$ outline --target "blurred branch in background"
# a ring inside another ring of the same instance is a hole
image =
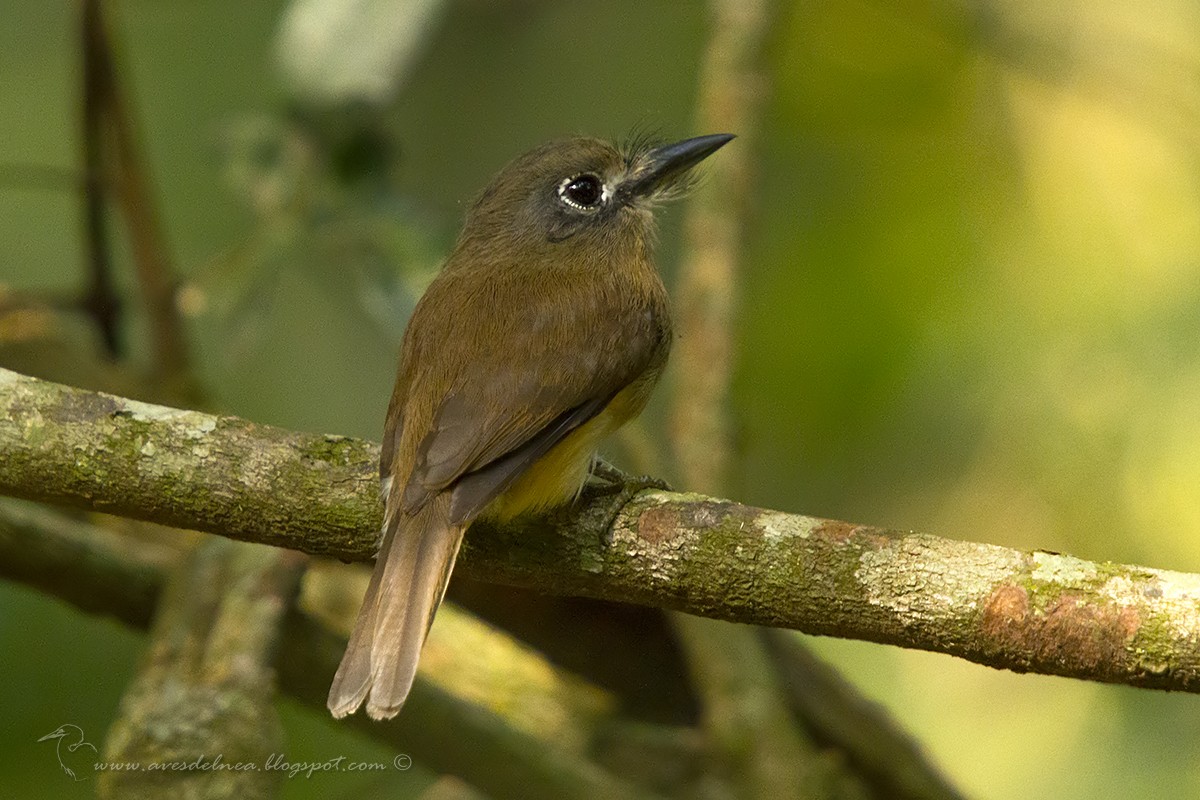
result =
[[[725,492],[732,454],[729,414],[745,221],[754,194],[753,157],[769,85],[762,49],[777,9],[772,1],[715,0],[710,3],[711,29],[700,71],[696,131],[737,133],[737,144],[713,164],[685,208],[685,238],[677,289],[679,337],[675,349],[670,418],[671,443],[677,473],[686,487],[705,492]],[[890,729],[883,712],[875,712],[882,724],[867,726],[879,737],[878,748],[899,757],[893,761],[862,759],[862,749],[870,750],[869,735],[846,749],[846,739],[824,739],[817,733],[828,720],[809,720],[810,706],[786,702],[785,682],[836,685],[847,718],[864,718],[850,710],[868,706],[847,683],[837,681],[797,640],[787,649],[770,647],[760,630],[676,612],[669,619],[684,651],[692,683],[703,705],[702,722],[712,750],[741,796],[835,798],[876,796],[890,798],[959,797],[910,743]]]
[[[826,751],[826,759],[832,751],[850,761],[849,774],[871,787],[880,798],[957,800],[963,796],[928,762],[920,744],[897,725],[881,706],[866,699],[836,670],[815,657],[798,637],[786,630],[765,629],[764,638],[779,670],[791,709],[804,723],[808,732]]]
[[[30,313],[55,313],[47,319],[46,332],[65,327],[68,321],[56,312],[84,312],[94,325],[104,355],[112,363],[125,356],[123,303],[115,284],[113,239],[110,232],[109,205],[114,202],[127,223],[137,277],[142,291],[143,307],[150,322],[150,350],[154,354],[152,395],[190,404],[200,399],[189,373],[189,359],[174,296],[174,283],[164,238],[151,196],[146,170],[122,87],[101,0],[85,0],[79,5],[78,31],[80,47],[80,167],[77,171],[42,165],[6,165],[0,168],[0,180],[79,192],[83,208],[85,273],[82,288],[68,297],[52,294],[29,294],[17,302]],[[46,368],[53,372],[59,336],[40,336],[37,355],[49,356]],[[9,345],[22,339],[0,331],[0,344]]]
[[[712,162],[685,208],[684,229],[685,239],[676,291],[678,339],[674,347],[673,390],[671,400],[671,445],[683,484],[698,492],[721,491],[731,451],[729,427],[729,388],[733,367],[735,316],[739,282],[738,267],[746,207],[750,201],[752,155],[756,145],[759,114],[769,89],[762,62],[762,50],[774,3],[769,1],[714,0],[710,3],[711,31],[699,77],[696,130],[700,132],[730,132],[740,138]]]
[[[115,74],[99,0],[86,0],[82,3],[81,34],[82,76],[82,127],[81,131],[83,174],[82,192],[85,228],[84,243],[88,278],[87,287],[80,305],[92,316],[109,357],[115,359],[125,354],[120,339],[121,300],[114,286],[111,245],[107,213],[107,196],[111,187],[106,157],[111,151],[106,135],[109,118],[115,113]]]
[[[109,240],[105,220],[105,198],[109,191],[124,219],[131,246],[130,251],[150,329],[150,344],[156,381],[169,395],[194,404],[200,400],[199,388],[191,371],[190,358],[175,295],[177,286],[146,163],[139,144],[135,123],[115,64],[114,50],[104,17],[101,0],[83,0],[82,11],[84,80],[83,93],[84,120],[85,200],[90,278],[87,305],[97,320],[113,353],[117,353],[115,328],[119,309],[112,283]]]
[[[770,0],[714,0],[709,3],[710,29],[699,72],[696,132],[733,132],[740,139],[711,165],[685,207],[683,251],[675,294],[679,335],[674,348],[670,408],[670,440],[676,471],[684,485],[696,491],[723,492],[731,452],[729,387],[732,373],[742,227],[751,186],[749,171],[767,85],[763,61],[763,43],[775,9]],[[836,763],[825,758],[782,700],[783,691],[770,658],[754,629],[683,614],[670,616],[674,633],[685,655],[689,676],[702,706],[701,721],[711,751],[738,795],[748,797],[853,797],[862,793],[851,775],[839,775]],[[836,788],[839,777],[852,785]]]
[[[448,674],[417,681],[403,716],[384,726],[358,715],[346,723],[435,769],[459,776],[493,796],[553,800],[651,797],[592,763],[587,754],[595,733],[622,724],[612,716],[611,701],[602,691],[562,672],[496,630],[463,621],[451,611],[451,628],[431,639],[428,658],[437,663],[459,662]],[[129,549],[128,544],[104,529],[20,502],[0,499],[0,574],[38,587],[93,614],[109,614],[134,627],[146,628],[165,585],[174,580],[177,592],[197,569],[223,570],[222,560],[200,554],[193,558],[193,566],[171,578],[174,560]],[[253,602],[245,608],[263,619],[285,611],[276,661],[279,686],[324,716],[328,684],[343,651],[351,617],[321,604],[319,596],[288,610],[269,599],[283,594],[257,590],[255,560],[275,560],[277,552],[247,546],[242,562]],[[226,625],[239,596],[211,574],[193,587],[193,610],[169,599],[156,625],[158,657],[147,658],[150,668],[139,680],[166,679],[176,659],[163,649],[185,649],[204,657],[190,641],[197,619],[215,610],[210,627],[216,653],[243,636]],[[199,709],[181,709],[181,719],[166,718],[156,731],[184,729]],[[212,729],[206,754],[233,753],[215,744],[231,735],[222,725]],[[177,676],[176,687],[192,684],[208,668],[196,663]],[[179,773],[162,772],[158,793],[132,796],[164,796]],[[152,703],[178,695],[165,687],[157,699],[152,692],[142,698]],[[153,764],[163,757],[141,752],[130,759]],[[480,685],[490,688],[486,706],[477,702]],[[267,627],[256,627],[250,638],[270,637]],[[181,746],[173,735],[157,746]],[[264,576],[284,575],[268,565]],[[504,658],[491,657],[500,648]],[[204,796],[246,796],[236,793]],[[282,556],[294,562],[295,553]]]
[[[218,755],[224,764],[264,764],[282,749],[283,736],[274,701],[275,669],[282,619],[291,604],[306,558],[296,553],[207,538],[188,553],[179,566],[167,574],[139,672],[125,691],[118,716],[108,732],[102,759],[108,763],[211,763]],[[280,771],[220,769],[219,762],[211,768],[180,771],[104,771],[99,774],[97,793],[100,798],[157,798],[166,795],[257,800],[276,796],[284,775]]]

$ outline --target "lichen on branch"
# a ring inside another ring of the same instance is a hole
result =
[[[623,506],[614,493],[587,493],[576,507],[500,527],[475,524],[468,537],[460,569],[478,578],[557,593],[652,605],[705,616],[953,654],[989,666],[1164,689],[1200,691],[1200,576],[899,532],[751,507],[700,495],[645,490]],[[348,560],[368,560],[374,552],[380,519],[375,468],[377,445],[350,438],[288,431],[235,418],[173,409],[71,388],[0,370],[0,493],[95,510]]]

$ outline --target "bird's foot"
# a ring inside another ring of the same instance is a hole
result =
[[[634,494],[647,489],[656,489],[664,491],[671,491],[672,487],[665,480],[647,475],[637,476],[627,473],[597,455],[592,461],[589,474],[590,478],[595,479],[591,485],[601,494],[618,493],[631,486]]]
[[[613,533],[613,527],[624,506],[641,492],[648,489],[671,491],[672,487],[664,480],[650,476],[635,476],[625,472],[598,456],[593,458],[588,486],[587,494],[594,496],[613,496],[612,512],[603,528],[603,537],[605,545],[611,544]]]

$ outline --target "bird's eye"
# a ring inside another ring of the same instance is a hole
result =
[[[581,210],[593,210],[605,199],[605,188],[602,182],[597,176],[590,174],[582,174],[565,180],[558,186],[558,196],[563,202],[572,207]]]

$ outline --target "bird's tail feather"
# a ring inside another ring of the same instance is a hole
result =
[[[345,717],[366,701],[368,714],[377,720],[395,716],[409,694],[415,675],[420,651],[436,611],[442,600],[466,527],[449,523],[449,497],[435,497],[412,517],[398,511],[388,516],[382,547],[349,643],[333,682],[327,704],[334,717]]]

